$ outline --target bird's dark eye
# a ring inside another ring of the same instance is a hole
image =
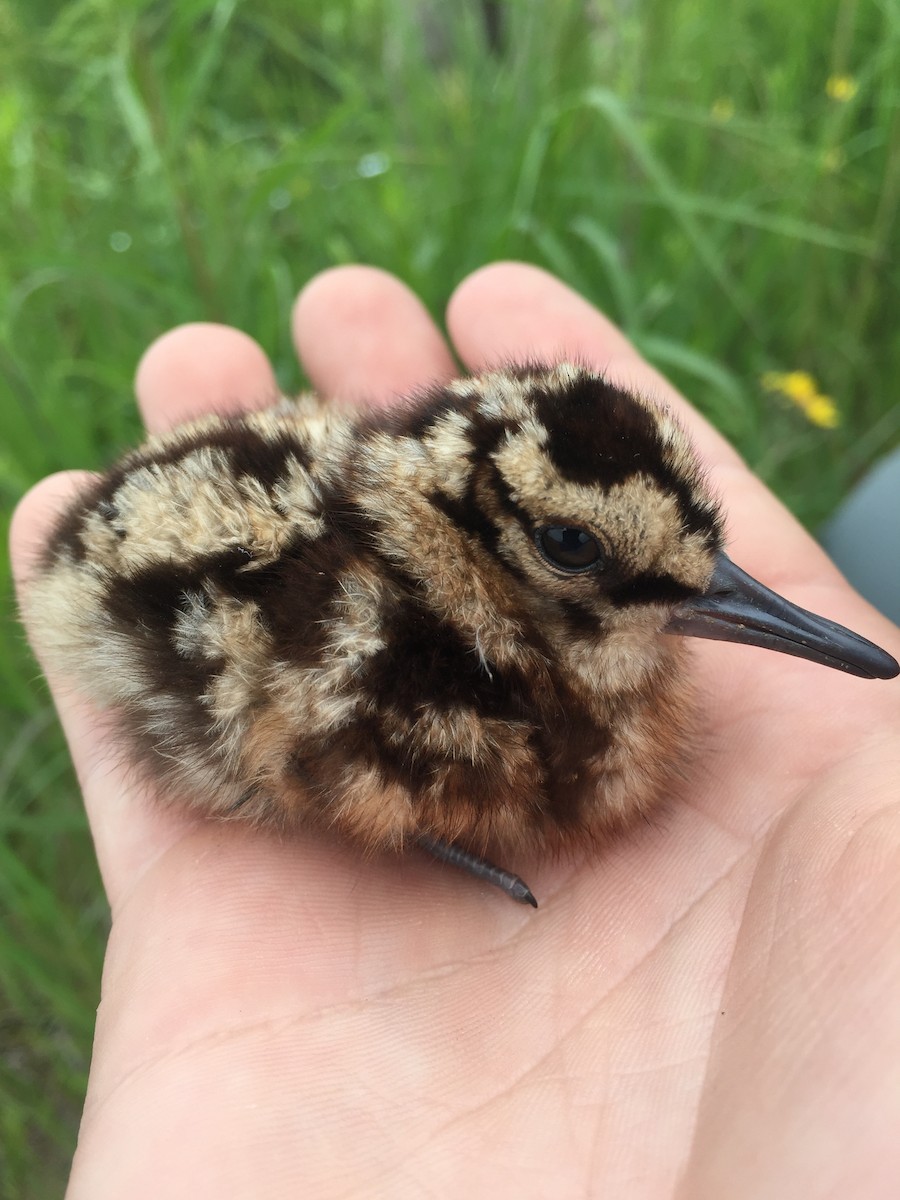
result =
[[[535,532],[537,546],[545,558],[554,566],[573,573],[582,572],[595,567],[603,561],[603,553],[600,546],[594,537],[579,527],[557,525],[541,527]]]

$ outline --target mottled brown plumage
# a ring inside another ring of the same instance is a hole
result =
[[[368,846],[421,844],[480,871],[479,856],[560,847],[584,838],[604,839],[650,809],[678,764],[690,723],[691,691],[672,617],[702,636],[738,636],[699,629],[693,607],[722,569],[722,519],[684,432],[665,412],[574,366],[497,371],[441,387],[390,411],[345,414],[309,398],[236,418],[209,417],[148,441],[83,494],[61,522],[25,601],[46,660],[103,705],[115,706],[139,760],[171,799],[208,815],[286,826],[308,822],[332,828]],[[519,899],[531,898],[524,885],[498,880]]]

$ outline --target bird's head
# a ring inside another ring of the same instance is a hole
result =
[[[746,575],[725,555],[723,517],[686,433],[668,412],[579,367],[563,364],[556,367],[517,367],[457,381],[414,407],[393,415],[378,478],[391,542],[400,558],[427,564],[419,576],[455,622],[489,637],[493,614],[523,607],[548,641],[571,650],[588,643],[615,653],[617,660],[652,663],[651,645],[663,646],[675,634],[743,642],[795,655],[863,677],[890,678],[900,670],[894,659],[863,638],[795,606]],[[416,506],[408,511],[397,500],[397,472],[415,481]],[[415,529],[413,545],[404,534]]]

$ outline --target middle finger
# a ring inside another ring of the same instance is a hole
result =
[[[301,292],[294,307],[293,328],[298,355],[315,389],[330,399],[382,403],[432,382],[446,381],[458,373],[445,341],[420,300],[398,278],[376,268],[355,265],[331,269],[315,277]]]

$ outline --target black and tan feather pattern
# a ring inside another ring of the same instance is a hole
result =
[[[140,759],[171,798],[207,815],[283,825],[314,822],[370,845],[454,844],[476,855],[560,846],[620,829],[653,804],[681,755],[692,706],[682,667],[682,639],[664,632],[676,605],[707,590],[721,548],[722,522],[684,432],[667,414],[577,367],[501,370],[440,387],[390,412],[341,415],[309,398],[231,420],[210,417],[148,441],[84,493],[59,526],[26,603],[47,660],[102,704],[115,706]],[[547,557],[560,538],[595,560],[574,568]]]

